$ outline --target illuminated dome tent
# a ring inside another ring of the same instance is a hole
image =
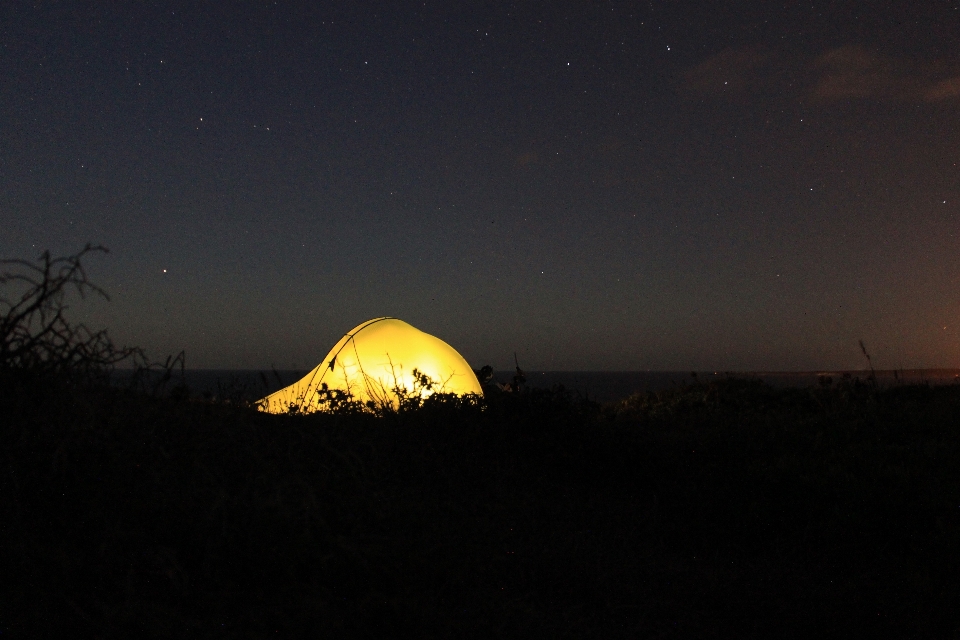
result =
[[[435,384],[432,392],[452,393],[460,395],[471,393],[482,395],[481,386],[469,365],[455,349],[438,338],[423,332],[397,318],[383,317],[364,322],[343,336],[318,366],[297,382],[263,398],[261,408],[269,413],[287,413],[291,407],[301,411],[312,412],[319,410],[318,393],[324,383],[329,389],[350,392],[357,401],[396,404],[395,388],[415,389],[413,369],[428,376]]]

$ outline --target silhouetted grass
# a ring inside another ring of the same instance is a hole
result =
[[[273,416],[235,405],[149,395],[9,371],[0,380],[0,585],[0,628],[6,637],[329,637],[521,637],[952,637],[960,627],[960,388],[919,386],[880,389],[853,381],[812,389],[774,389],[754,381],[733,379],[642,395],[602,408],[559,389],[493,394],[480,403],[428,402],[416,409],[390,414]]]

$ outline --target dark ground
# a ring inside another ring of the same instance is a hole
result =
[[[481,404],[441,402],[379,418],[367,415],[271,416],[233,405],[72,385],[19,372],[0,380],[0,630],[3,638],[68,637],[590,637],[791,638],[834,637],[952,638],[960,636],[960,386],[901,386],[882,389],[849,379],[807,389],[776,389],[758,381],[722,380],[639,396],[603,408],[558,390],[492,395]]]

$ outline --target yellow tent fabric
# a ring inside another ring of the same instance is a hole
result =
[[[287,413],[292,407],[299,411],[312,412],[319,410],[317,392],[325,382],[328,388],[350,392],[357,401],[396,404],[395,387],[411,391],[415,388],[413,370],[429,376],[436,384],[432,391],[462,395],[470,393],[482,395],[482,389],[473,371],[461,355],[447,343],[396,318],[384,317],[370,320],[359,325],[343,336],[318,366],[297,382],[263,398],[260,402],[262,410],[272,413]]]

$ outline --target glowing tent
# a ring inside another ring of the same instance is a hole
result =
[[[432,391],[423,391],[424,395],[434,392],[452,393],[460,395],[471,393],[482,395],[481,387],[473,371],[461,355],[447,343],[396,318],[383,317],[364,322],[343,336],[318,366],[297,382],[263,398],[260,403],[263,410],[272,413],[286,413],[292,409],[307,412],[319,411],[318,392],[325,383],[328,389],[349,392],[356,401],[396,404],[395,387],[412,391],[416,388],[413,369],[428,376],[435,384]]]

